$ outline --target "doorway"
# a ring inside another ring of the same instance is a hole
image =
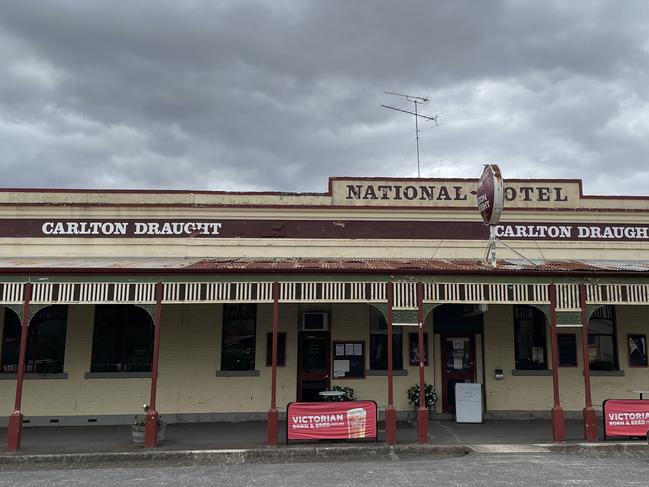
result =
[[[441,369],[442,375],[442,410],[446,413],[455,413],[455,383],[476,382],[475,343],[475,334],[450,334],[448,335],[441,335],[442,365]]]
[[[304,402],[313,402],[322,400],[318,393],[329,389],[330,383],[330,336],[329,332],[305,332],[299,332],[298,343],[298,365],[297,388],[297,401]]]

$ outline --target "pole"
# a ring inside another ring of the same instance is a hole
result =
[[[160,340],[161,307],[163,294],[163,283],[157,282],[155,288],[156,302],[154,322],[154,334],[153,353],[151,369],[151,383],[149,409],[146,414],[145,425],[145,439],[144,444],[145,448],[152,448],[157,446],[157,441],[159,414],[156,409],[157,387]]]
[[[565,429],[564,412],[560,404],[560,396],[558,366],[559,368],[556,314],[556,287],[554,283],[548,286],[550,305],[550,322],[552,369],[553,393],[552,423],[553,439],[557,443],[565,440]]]
[[[415,100],[414,99],[415,111],[416,134],[417,158],[418,178],[420,178],[420,165],[419,146],[419,141],[418,122],[417,105],[417,101]]]
[[[394,285],[391,281],[386,284],[387,306],[387,359],[388,381],[387,386],[388,404],[385,411],[386,433],[386,444],[391,445],[396,444],[396,411],[393,404],[393,313],[394,291]]]
[[[32,290],[32,283],[25,283],[23,291],[23,311],[21,325],[21,333],[16,387],[14,411],[9,417],[8,423],[7,440],[7,449],[10,451],[16,451],[20,448],[23,418],[21,411],[22,396],[27,348],[28,336],[28,328],[30,319],[29,314],[29,304],[31,300]]]
[[[586,291],[585,284],[579,284],[579,298],[581,310],[582,334],[582,352],[584,380],[585,398],[585,406],[583,410],[584,430],[584,437],[587,442],[597,442],[596,419],[596,414],[592,406],[590,375],[588,336],[589,328],[589,318],[586,303]]]
[[[279,305],[280,287],[278,282],[273,282],[272,286],[273,308],[272,335],[272,340],[271,363],[272,367],[271,376],[271,403],[270,408],[267,413],[267,445],[275,447],[278,443],[278,412],[276,402],[276,386],[277,382],[276,378],[277,370],[277,349],[279,321]]]
[[[423,283],[419,282],[416,285],[416,290],[418,310],[418,349],[419,371],[419,407],[417,411],[417,443],[428,443],[428,410],[425,403],[425,383],[424,370],[425,356],[424,339],[423,324],[424,320],[423,301]]]

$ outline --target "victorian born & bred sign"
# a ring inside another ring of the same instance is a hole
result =
[[[361,400],[360,401],[322,402],[292,402],[287,407],[287,440],[357,439],[377,439],[377,407],[374,401]]]

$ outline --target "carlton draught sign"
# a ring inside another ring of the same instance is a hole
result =
[[[503,183],[501,173],[499,167],[494,164],[489,164],[484,166],[482,174],[479,180],[478,189],[476,195],[479,210],[483,219],[484,225],[496,225],[499,221],[502,211],[504,203]]]
[[[315,402],[311,403],[297,402],[290,403],[287,408],[287,440],[353,439],[377,439],[377,407],[375,401],[344,401],[342,402]]]

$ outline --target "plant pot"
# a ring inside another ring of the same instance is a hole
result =
[[[133,444],[140,445],[144,445],[145,435],[145,425],[132,425],[132,438]],[[157,438],[156,438],[158,446],[164,441],[166,430],[166,423],[162,423],[158,425]]]

